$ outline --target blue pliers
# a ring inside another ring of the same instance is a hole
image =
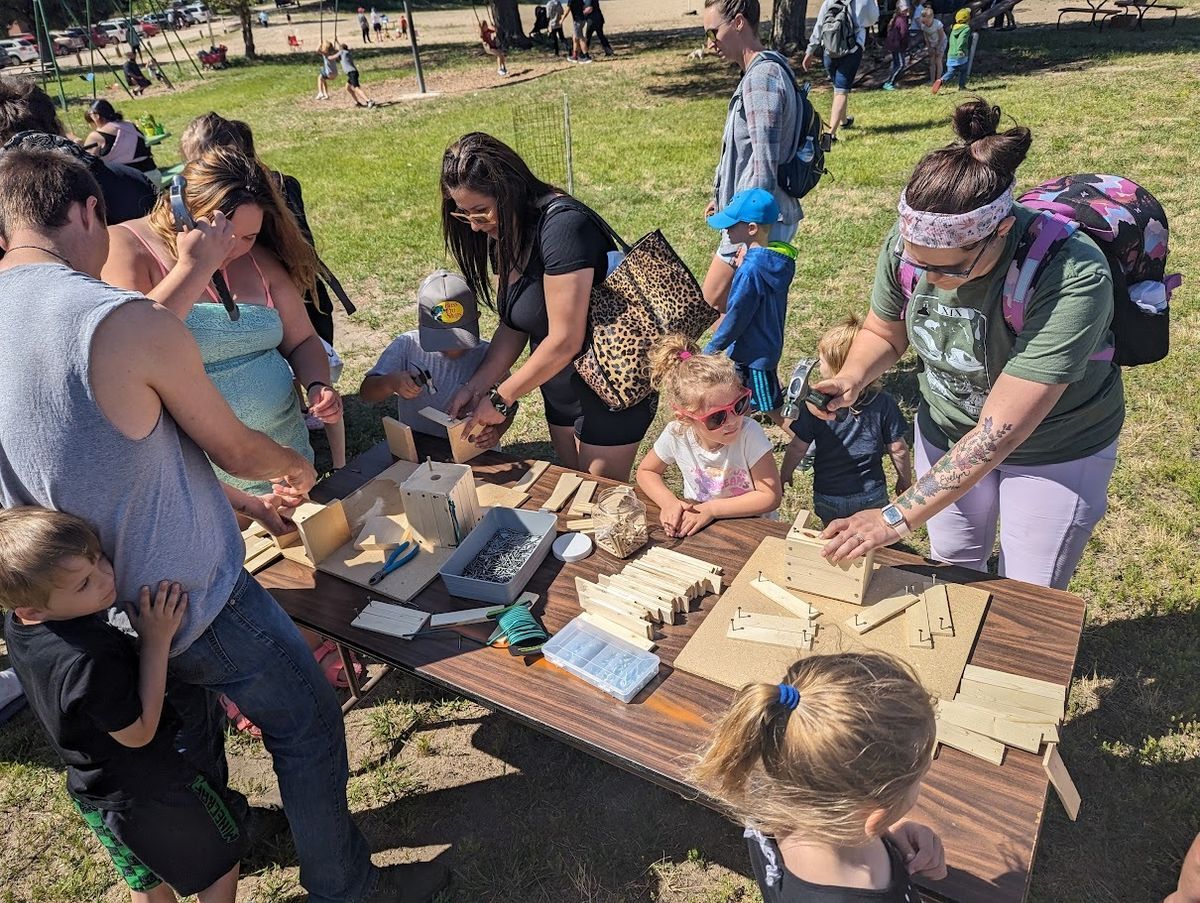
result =
[[[388,555],[383,565],[375,574],[370,577],[368,582],[370,586],[375,586],[391,573],[408,563],[420,552],[420,546],[415,542],[406,540]]]

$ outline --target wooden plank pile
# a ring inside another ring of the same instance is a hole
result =
[[[629,561],[620,572],[610,575],[599,575],[597,584],[578,577],[574,580],[584,620],[644,650],[653,650],[655,625],[673,624],[675,613],[686,613],[692,600],[710,593],[720,594],[722,587],[722,567],[662,547],[652,547],[639,557]]]
[[[1038,755],[1045,744],[1043,765],[1070,818],[1076,819],[1082,801],[1058,752],[1059,726],[1064,718],[1068,687],[1063,685],[968,664],[965,668],[959,690],[952,700],[940,699],[937,704],[937,738],[940,743],[997,765],[1002,765],[1006,747],[1013,747]]]

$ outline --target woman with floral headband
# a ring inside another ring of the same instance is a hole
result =
[[[864,387],[883,374],[912,346],[921,360],[916,436],[916,483],[887,506],[831,522],[824,534],[829,561],[852,559],[896,541],[921,524],[928,527],[933,558],[985,571],[1000,525],[999,575],[1057,588],[1067,587],[1094,527],[1104,513],[1125,407],[1120,369],[1113,361],[1113,279],[1102,251],[1078,231],[1045,261],[1023,306],[1023,323],[1003,303],[1004,288],[1017,247],[1037,212],[1014,202],[1015,173],[1032,143],[1030,131],[1018,126],[997,134],[1001,110],[976,99],[956,108],[953,127],[961,140],[929,154],[918,164],[899,202],[900,217],[880,252],[871,310],[839,373],[815,388],[833,396],[832,411],[852,405]]]

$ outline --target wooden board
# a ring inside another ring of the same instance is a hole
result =
[[[529,494],[524,491],[510,487],[480,481],[476,481],[476,491],[480,508],[494,507],[519,508],[529,499]]]
[[[620,625],[599,614],[589,611],[584,611],[577,617],[586,623],[610,634],[645,651],[652,651],[657,645],[653,640],[627,630]]]
[[[930,648],[934,647],[933,637],[930,631],[929,616],[924,594],[920,594],[912,605],[907,608],[905,612],[906,629],[908,644],[913,647]]]
[[[542,507],[546,510],[553,512],[557,512],[564,506],[571,496],[583,484],[583,478],[575,473],[565,473],[560,475],[559,479],[553,491]]]
[[[1006,746],[1002,743],[938,718],[937,723],[937,742],[966,753],[998,766],[1003,763]]]
[[[765,538],[700,624],[674,662],[676,668],[736,689],[749,682],[780,680],[797,657],[785,649],[729,640],[726,633],[739,605],[746,612],[780,615],[779,607],[749,585],[761,569],[765,578],[782,583],[785,540],[769,536]],[[964,584],[948,584],[956,628],[955,637],[939,638],[937,650],[909,648],[902,620],[895,619],[860,637],[844,626],[845,619],[855,613],[864,614],[862,606],[821,597],[813,593],[799,592],[799,598],[812,602],[822,613],[812,653],[828,653],[856,649],[882,649],[910,663],[931,693],[947,699],[953,696],[988,606],[989,594]],[[922,591],[931,580],[893,567],[877,566],[865,599],[872,604],[890,596],[903,594],[906,586],[916,586]]]
[[[927,611],[931,634],[937,636],[954,636],[954,630],[953,621],[947,588],[941,584],[936,584],[925,591],[922,595]]]
[[[257,555],[245,561],[244,566],[247,571],[251,574],[255,574],[262,570],[271,564],[283,554],[282,550],[272,543],[264,550]]]
[[[1048,745],[1043,761],[1043,766],[1067,813],[1072,821],[1077,820],[1078,815],[1081,804],[1081,798],[1074,784],[1058,751],[1058,745],[1053,743]]]
[[[431,406],[427,406],[418,412],[421,416],[446,428],[451,450],[453,461],[458,464],[464,464],[483,453],[486,449],[477,445],[467,438],[468,419],[455,419],[438,409]]]
[[[354,548],[361,550],[377,550],[392,549],[403,543],[410,535],[407,519],[404,515],[393,515],[369,518],[354,540]]]
[[[591,508],[591,499],[597,488],[598,483],[594,481],[586,480],[579,486],[567,514],[574,516],[578,516],[590,512]]]
[[[1003,704],[1039,713],[1043,716],[1057,722],[1064,717],[1064,705],[1057,700],[1040,695],[982,683],[969,679],[963,676],[960,686],[960,694],[965,697]]]
[[[939,700],[937,707],[939,719],[986,736],[1006,744],[1035,754],[1040,751],[1043,735],[1042,727],[1037,724],[1014,722],[993,711],[964,701]]]
[[[847,628],[857,634],[863,635],[879,627],[904,612],[918,601],[918,597],[910,592],[911,586],[905,585],[894,595],[854,612],[843,622]],[[907,640],[907,624],[905,634]]]
[[[793,615],[806,621],[810,622],[820,614],[819,610],[809,602],[804,600],[781,587],[759,574],[750,583],[751,587]]]
[[[964,671],[964,678],[980,683],[1045,697],[1054,701],[1065,709],[1068,688],[1062,685],[1022,676],[1008,672],[968,665]]]
[[[961,702],[993,712],[997,716],[1016,723],[1035,725],[1041,729],[1046,742],[1059,742],[1057,727],[1060,719],[1055,716],[1013,706],[999,702],[966,695],[960,692],[954,698],[954,702]]]
[[[808,512],[802,511],[787,534],[785,548],[786,572],[783,584],[794,589],[804,586],[808,591],[843,601],[863,604],[874,572],[874,549],[861,558],[832,565],[822,554],[826,541],[820,538],[818,531],[804,526]]]
[[[359,489],[342,499],[343,508],[352,531],[358,532],[370,516],[383,516],[404,514],[404,510],[400,487],[417,469],[418,464],[408,461],[399,461],[390,466]]]
[[[389,450],[397,459],[417,463],[418,459],[412,428],[391,417],[384,417],[382,421]]]
[[[550,465],[547,461],[538,460],[533,462],[525,473],[511,487],[524,492],[528,492]]]

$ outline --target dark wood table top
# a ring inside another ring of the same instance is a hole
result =
[[[664,629],[656,651],[663,661],[659,676],[630,703],[625,705],[538,657],[528,660],[448,633],[411,642],[355,628],[349,624],[367,600],[367,590],[285,559],[257,575],[296,622],[495,710],[604,760],[689,797],[697,797],[686,771],[733,694],[729,688],[672,668],[674,660],[716,599],[709,596],[679,624]],[[1049,786],[1039,757],[1010,747],[1000,768],[943,746],[927,777],[912,817],[930,824],[943,837],[950,874],[946,880],[927,884],[929,896],[960,900],[1022,900],[1026,893]],[[879,549],[876,560],[964,583],[975,583],[993,597],[970,659],[972,663],[1065,684],[1069,683],[1082,630],[1084,603],[1072,594],[940,565],[889,549]],[[526,588],[542,597],[535,611],[553,634],[579,613],[573,581],[577,575],[594,582],[598,574],[618,571],[624,564],[599,549],[585,561],[565,565],[550,556]],[[674,549],[723,566],[730,582],[764,537],[786,534],[787,524],[755,518],[717,521],[695,537],[671,542]],[[343,497],[394,462],[382,443],[355,459],[312,492],[318,502]],[[489,451],[472,462],[478,479],[501,484],[516,482],[531,463]],[[479,604],[452,599],[437,579],[412,604],[429,611],[449,611]],[[532,488],[528,509],[548,498],[564,468],[552,465]],[[449,460],[445,443],[417,440],[422,453]],[[461,634],[484,641],[489,627],[462,627]]]

